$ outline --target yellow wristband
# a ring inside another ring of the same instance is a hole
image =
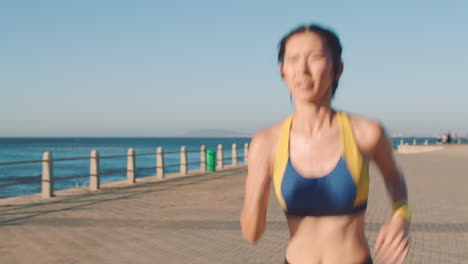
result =
[[[395,202],[394,201],[392,208],[393,216],[399,215],[406,219],[409,222],[411,222],[411,211],[408,205],[406,200],[400,200]]]

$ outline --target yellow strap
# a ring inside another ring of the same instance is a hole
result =
[[[340,127],[341,140],[343,147],[343,152],[346,163],[356,185],[357,192],[354,204],[354,207],[357,207],[367,202],[369,190],[369,177],[367,168],[364,163],[364,160],[356,142],[355,139],[351,123],[349,116],[345,113],[337,112],[337,116]]]
[[[283,209],[283,210],[287,211],[287,206],[282,195],[281,190],[281,185],[282,181],[289,157],[289,140],[290,130],[292,122],[292,114],[283,123],[278,144],[276,153],[275,158],[273,172],[273,180],[275,192],[278,200]]]
[[[399,215],[406,219],[408,222],[412,222],[411,221],[412,216],[411,211],[406,200],[401,200],[394,202],[392,206],[392,217]]]

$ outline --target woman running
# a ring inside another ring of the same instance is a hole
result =
[[[404,178],[398,169],[393,156],[392,144],[381,125],[375,121],[337,111],[330,106],[343,70],[341,43],[335,33],[318,25],[298,26],[280,41],[278,58],[282,78],[288,87],[294,102],[295,110],[289,117],[257,133],[252,140],[249,155],[244,202],[241,215],[242,236],[251,243],[257,242],[265,230],[267,206],[272,181],[277,198],[285,213],[290,233],[290,240],[286,252],[285,263],[299,264],[304,263],[372,263],[369,246],[365,234],[365,217],[369,188],[368,166],[371,159],[375,162],[382,174],[393,203],[393,216],[381,229],[374,248],[381,263],[403,263],[409,251],[408,238],[410,215],[407,203],[407,190]]]

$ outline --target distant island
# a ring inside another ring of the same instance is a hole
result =
[[[204,129],[200,130],[195,130],[187,132],[181,135],[183,137],[251,137],[252,135],[247,134],[249,133],[244,133],[236,131],[219,129]]]

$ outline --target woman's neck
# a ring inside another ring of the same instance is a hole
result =
[[[316,135],[320,134],[320,131],[325,131],[329,129],[332,125],[335,114],[335,111],[331,108],[330,104],[326,105],[306,104],[300,104],[295,106],[295,111],[293,117],[293,125],[292,130],[307,135]]]

